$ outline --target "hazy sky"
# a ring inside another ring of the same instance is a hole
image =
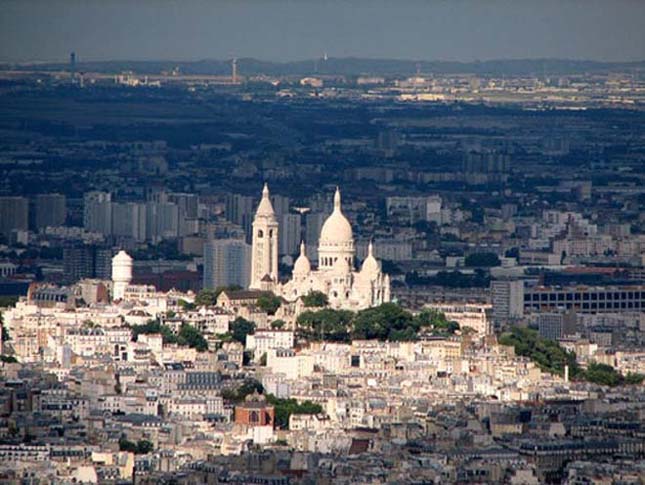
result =
[[[550,57],[604,60],[645,60],[645,0],[284,0],[0,0],[0,61],[67,60],[70,51],[76,51],[79,60],[132,59],[162,59],[185,60],[210,58],[249,57],[281,61],[319,57],[325,52],[334,57],[348,56],[440,60],[459,60]]]

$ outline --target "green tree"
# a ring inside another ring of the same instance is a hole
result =
[[[137,449],[137,444],[129,440],[124,436],[122,436],[119,440],[119,450],[122,451],[136,453]]]
[[[256,325],[252,322],[247,320],[242,317],[237,317],[230,325],[230,332],[234,340],[244,345],[246,344],[246,336],[255,332]]]
[[[222,390],[222,398],[231,402],[242,402],[247,396],[256,392],[261,394],[264,390],[262,384],[254,378],[248,378],[240,385],[236,387],[228,388]]]
[[[303,296],[302,300],[305,307],[324,307],[328,305],[328,299],[327,295],[322,292],[318,291],[312,291],[307,294]]]
[[[178,305],[185,311],[189,311],[194,310],[196,309],[196,305],[194,303],[188,302],[182,299],[178,299]]]
[[[321,341],[348,342],[350,334],[350,326],[354,315],[351,311],[343,310],[335,310],[326,308],[318,311],[306,311],[299,315],[297,320],[299,337],[311,341]]]
[[[204,337],[196,328],[189,324],[183,323],[177,335],[175,335],[170,327],[161,323],[156,320],[151,320],[143,325],[136,325],[131,328],[132,332],[132,340],[135,342],[139,334],[161,334],[162,338],[164,344],[175,344],[192,347],[201,352],[207,350],[208,345]]]
[[[411,313],[407,312],[398,305],[394,303],[384,303],[382,305],[364,310],[357,313],[353,323],[352,339],[373,339],[398,341],[405,340],[415,340],[420,326],[419,321],[413,317]]]
[[[289,425],[289,419],[292,414],[319,414],[323,412],[322,407],[318,404],[307,401],[300,404],[294,399],[280,399],[270,394],[266,396],[268,403],[274,406],[275,414],[275,423],[279,428],[288,429]]]
[[[475,253],[468,255],[465,259],[465,265],[471,267],[490,267],[499,266],[501,262],[498,256],[494,253],[486,252],[481,253]]]
[[[177,339],[177,343],[181,345],[185,345],[195,349],[200,352],[206,351],[208,348],[208,344],[206,340],[198,329],[189,324],[184,323],[181,327]]]
[[[135,342],[140,334],[162,334],[163,344],[172,344],[177,343],[177,337],[169,326],[163,325],[157,320],[151,320],[143,325],[135,325],[131,327],[132,335],[132,340]]]
[[[222,290],[214,289],[202,289],[196,296],[194,302],[196,306],[212,306],[216,304],[218,297]]]
[[[148,440],[143,439],[138,441],[136,445],[136,449],[135,453],[138,454],[146,454],[152,452],[154,448],[153,443]]]
[[[270,325],[272,329],[282,329],[286,324],[287,323],[283,320],[280,319],[272,321]]]
[[[280,306],[281,306],[282,300],[271,292],[265,292],[258,298],[256,304],[258,308],[270,315],[274,315]]]
[[[627,385],[638,385],[642,383],[645,379],[645,375],[638,373],[636,373],[628,372],[624,379],[624,383]]]
[[[534,330],[526,328],[514,327],[512,330],[501,335],[498,341],[501,345],[513,346],[516,354],[520,356],[524,356],[528,357],[532,360],[544,371],[560,375],[564,375],[564,366],[569,365],[570,375],[573,378],[580,377],[581,373],[580,369],[577,363],[575,353],[568,351],[560,346],[557,342],[539,337],[538,332]]]

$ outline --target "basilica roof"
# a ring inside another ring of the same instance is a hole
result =
[[[331,215],[327,218],[322,227],[320,237],[320,243],[338,243],[340,244],[353,242],[353,234],[351,225],[342,212],[341,207],[341,198],[339,189],[337,188],[334,197],[334,209]]]
[[[304,242],[301,242],[300,249],[300,255],[296,260],[294,264],[293,271],[294,274],[307,274],[311,271],[311,267],[310,262],[305,253],[305,246]]]

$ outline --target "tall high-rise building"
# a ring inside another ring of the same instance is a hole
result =
[[[167,201],[177,205],[178,209],[178,226],[179,236],[190,235],[196,233],[195,228],[198,224],[199,212],[199,198],[196,194],[184,193],[169,193]]]
[[[95,232],[109,236],[112,232],[112,201],[111,194],[106,192],[92,191],[84,194],[84,203],[83,222],[85,230],[91,232]]]
[[[509,280],[501,279],[491,281],[491,295],[493,307],[492,312],[493,320],[496,326],[511,322],[518,319],[522,318],[524,314],[524,282],[521,280]]]
[[[13,230],[28,230],[28,224],[29,202],[27,198],[21,197],[0,197],[0,235],[9,236]]]
[[[79,244],[70,244],[63,248],[64,279],[66,283],[74,283],[79,280],[86,278],[97,278],[107,280],[111,278],[112,258],[115,252],[111,247],[107,247]]]
[[[146,205],[141,203],[128,202],[124,203],[112,203],[112,229],[111,233],[113,236],[132,239],[141,242],[146,240]]]
[[[305,220],[305,239],[308,250],[308,257],[310,261],[314,262],[318,260],[318,246],[320,234],[324,223],[327,217],[326,213],[320,212],[311,212],[306,215]]]
[[[250,287],[256,289],[261,289],[263,280],[267,277],[271,279],[274,283],[278,283],[278,250],[279,242],[278,235],[279,225],[270,199],[268,186],[265,184],[262,194],[262,198],[256,212],[252,227],[253,228],[252,243],[253,250]]]
[[[273,195],[270,199],[276,215],[281,216],[290,212],[290,201],[289,197],[284,196],[280,195]]]
[[[241,194],[229,194],[226,199],[226,204],[225,217],[229,221],[239,225],[243,225],[245,215],[252,216],[254,212],[254,202],[253,197],[240,195]]]
[[[85,278],[92,278],[94,275],[94,252],[91,246],[78,244],[67,246],[63,248],[63,257],[64,279],[66,283],[74,283]]]
[[[179,209],[177,205],[173,203],[162,203],[148,202],[146,206],[145,231],[147,241],[157,242],[163,239],[177,238],[179,234]]]
[[[222,286],[227,286],[236,285],[246,289],[250,285],[251,263],[251,246],[239,239],[220,239],[208,241],[204,246],[204,261],[203,288],[212,289]]]
[[[285,255],[293,255],[298,252],[300,243],[302,238],[301,231],[301,214],[284,214],[278,219],[280,220],[279,233],[280,254]]]
[[[39,230],[48,227],[55,227],[64,225],[66,220],[66,197],[61,194],[40,194],[36,196],[34,203],[34,229]]]
[[[94,247],[94,277],[97,278],[107,280],[111,278],[111,273],[112,257],[116,254],[116,250],[110,247]]]

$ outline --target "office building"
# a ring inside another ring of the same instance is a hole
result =
[[[86,231],[95,232],[105,235],[111,234],[112,230],[112,211],[111,194],[106,192],[93,191],[84,194],[84,203],[83,224]]]
[[[0,197],[0,233],[8,238],[14,230],[24,231],[28,230],[28,216],[29,206],[28,199],[23,197]]]
[[[33,209],[34,209],[33,224],[34,229],[38,231],[47,227],[53,227],[64,226],[66,219],[66,197],[61,194],[40,194],[35,197]]]
[[[520,280],[492,280],[491,284],[492,316],[496,326],[511,322],[523,317],[524,305],[523,307],[524,289],[524,283]]]
[[[613,285],[605,286],[555,286],[526,288],[523,298],[524,312],[548,312],[561,309],[574,310],[579,313],[619,313],[644,311],[645,307],[645,285],[621,286]]]
[[[301,214],[282,214],[279,218],[280,223],[279,232],[279,253],[285,255],[292,255],[297,254],[302,237],[301,230]]]
[[[221,286],[227,286],[236,285],[246,289],[250,285],[251,265],[251,246],[247,244],[243,240],[233,239],[209,240],[204,246],[204,267],[203,284],[204,288],[211,289]]]

